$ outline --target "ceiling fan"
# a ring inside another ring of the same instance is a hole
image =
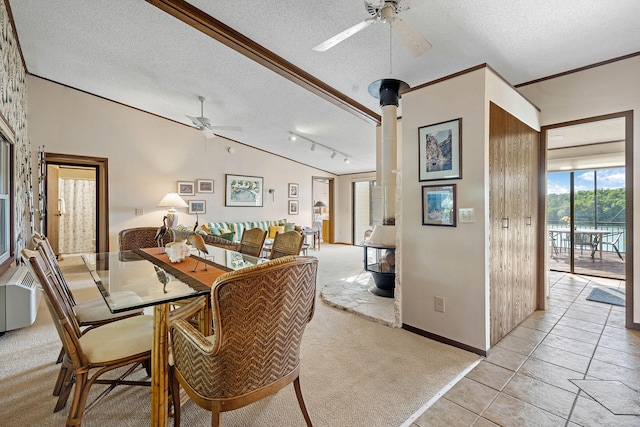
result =
[[[213,138],[215,135],[213,130],[219,130],[242,131],[242,128],[238,126],[213,126],[209,118],[204,117],[203,110],[203,106],[205,98],[201,96],[198,97],[201,103],[201,117],[194,117],[186,115],[199,130],[202,130],[207,138]]]
[[[370,3],[365,0],[365,8],[372,17],[365,20],[349,28],[314,47],[314,51],[324,52],[334,46],[351,36],[373,24],[379,21],[389,24],[394,33],[403,43],[406,47],[415,57],[419,56],[432,48],[432,45],[426,40],[409,24],[398,16],[402,10],[401,0],[385,0],[375,4]],[[403,10],[409,10],[408,4]]]

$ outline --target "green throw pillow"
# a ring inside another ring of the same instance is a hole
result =
[[[236,233],[232,232],[228,232],[230,233],[221,234],[218,236],[226,240],[233,241],[234,235]]]
[[[284,232],[294,231],[295,229],[295,223],[290,223],[288,222],[284,224]]]
[[[221,234],[220,230],[218,228],[210,227],[209,226],[209,231],[211,235],[218,236],[222,235]]]

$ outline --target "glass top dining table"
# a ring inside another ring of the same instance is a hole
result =
[[[161,249],[155,251],[143,250],[150,252],[157,252],[156,256],[148,255],[141,250],[103,253],[85,254],[82,258],[107,305],[112,313],[116,313],[208,294],[215,279],[214,270],[218,270],[218,275],[230,271],[237,270],[258,264],[266,260],[213,246],[207,245],[208,254],[203,254],[197,271],[189,276],[190,270],[181,269],[181,263],[162,262]],[[198,252],[192,249],[192,255],[198,256]]]
[[[193,249],[190,257],[179,263],[171,263],[163,248],[153,248],[130,251],[91,254],[83,255],[84,262],[111,312],[116,313],[137,308],[153,307],[154,324],[151,349],[150,426],[167,426],[169,395],[168,391],[169,341],[169,329],[170,303],[181,300],[203,296],[209,298],[211,287],[217,277],[229,271],[239,270],[269,261],[262,258],[258,258],[213,246],[207,245],[208,254],[197,260],[198,253]],[[210,302],[202,315],[204,325],[211,325]],[[191,271],[195,265],[196,271]]]

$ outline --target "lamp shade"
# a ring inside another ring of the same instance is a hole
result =
[[[314,207],[325,207],[327,206],[324,202],[320,201],[319,201],[314,204]]]
[[[178,207],[181,208],[188,207],[188,204],[176,193],[167,193],[157,205],[159,207],[167,207],[174,208]]]

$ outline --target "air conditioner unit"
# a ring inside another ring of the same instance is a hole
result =
[[[42,295],[38,281],[28,267],[23,265],[18,267],[10,267],[0,278],[0,315],[0,333],[28,326],[35,322],[40,301]]]

